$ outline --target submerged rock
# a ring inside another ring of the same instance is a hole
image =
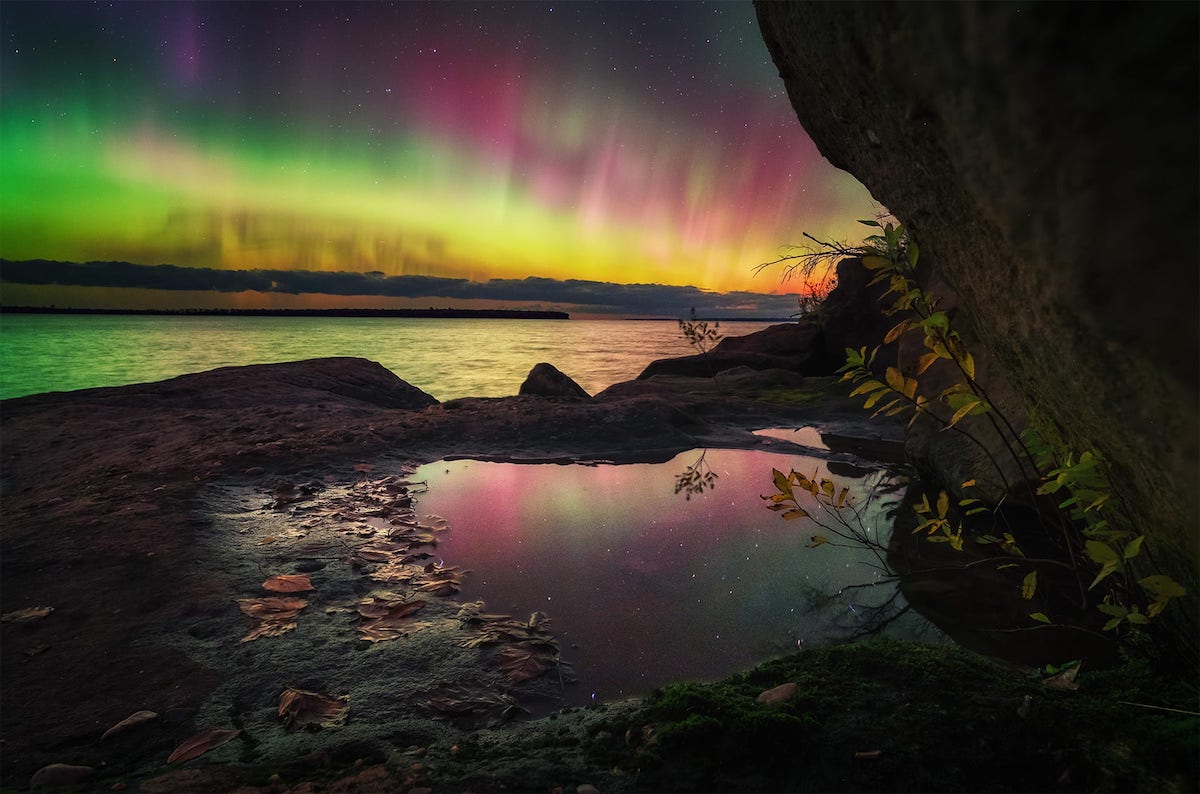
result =
[[[519,395],[532,395],[550,397],[559,397],[579,399],[590,399],[590,395],[572,379],[550,364],[542,362],[535,365],[519,389]]]

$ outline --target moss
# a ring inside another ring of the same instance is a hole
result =
[[[654,728],[640,731],[645,738],[630,765],[641,770],[637,785],[644,790],[802,791],[829,790],[951,791],[1102,790],[1190,789],[1197,784],[1197,719],[1121,705],[1110,696],[1116,691],[1178,699],[1183,693],[1164,694],[1162,681],[1134,670],[1082,677],[1077,692],[1048,688],[1032,673],[953,647],[874,641],[815,650],[782,658],[713,684],[684,683],[665,687],[649,698],[640,719]],[[796,697],[771,708],[754,700],[760,692],[786,682],[797,683]]]

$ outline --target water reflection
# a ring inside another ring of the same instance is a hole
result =
[[[490,609],[523,614],[545,610],[581,680],[577,701],[642,693],[671,680],[716,678],[745,668],[779,650],[839,638],[866,619],[858,615],[888,601],[895,587],[844,589],[878,579],[869,550],[849,548],[806,548],[816,528],[807,521],[782,521],[765,509],[759,495],[769,492],[771,468],[829,475],[825,460],[757,451],[711,449],[700,456],[722,487],[696,492],[686,502],[673,496],[679,470],[696,464],[696,450],[665,463],[591,466],[525,465],[459,460],[425,465],[414,477],[430,486],[417,507],[447,518],[452,530],[443,536],[439,552],[447,561],[474,570],[463,585],[463,599],[485,599]],[[887,534],[885,513],[894,497],[873,500],[863,515],[873,532]],[[876,472],[848,484],[861,505],[886,475]]]

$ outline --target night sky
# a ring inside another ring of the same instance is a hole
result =
[[[227,270],[314,270],[483,281],[541,279],[694,286],[709,291],[795,292],[773,272],[754,277],[751,269],[809,233],[846,239],[856,234],[854,220],[880,211],[864,188],[826,163],[801,129],[763,44],[749,3],[287,4],[245,3],[4,3],[0,7],[0,257],[12,260],[109,260]],[[149,290],[97,276],[98,288],[4,285],[4,302],[105,305],[238,306],[450,305],[427,296],[349,299],[345,295],[294,294],[275,277],[276,291],[205,292],[188,283]],[[585,312],[622,312],[619,295],[594,284]],[[726,305],[750,309],[785,305],[737,294]],[[527,288],[517,306],[550,305],[554,289],[539,301]]]

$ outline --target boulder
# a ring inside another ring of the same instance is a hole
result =
[[[990,377],[1009,383],[1022,408],[1036,410],[1076,452],[1095,448],[1113,463],[1125,503],[1133,510],[1159,568],[1181,582],[1193,582],[1200,560],[1200,430],[1196,408],[1200,394],[1200,272],[1190,251],[1200,216],[1200,129],[1197,31],[1200,9],[1196,3],[1124,4],[899,3],[869,4],[759,2],[755,4],[762,33],[801,123],[829,162],[854,174],[909,230],[921,248],[920,270],[941,279],[958,297],[964,322],[996,363]],[[1177,613],[1197,636],[1195,587]]]
[[[37,395],[5,401],[5,411],[18,415],[26,406],[41,407],[58,402],[127,407],[198,409],[207,408],[255,408],[351,401],[375,407],[403,409],[421,409],[439,403],[436,399],[401,379],[378,363],[361,358],[331,357],[280,363],[225,367],[151,383]]]
[[[571,378],[549,363],[538,363],[532,369],[518,391],[520,395],[535,395],[539,396],[578,399],[590,399],[590,395]]]
[[[810,321],[775,325],[747,335],[725,337],[708,353],[654,361],[639,374],[638,379],[645,379],[659,375],[693,377],[714,377],[721,372],[743,366],[755,370],[782,369],[804,374],[826,374],[832,370],[823,346],[820,325]]]
[[[825,349],[831,361],[843,362],[846,348],[858,349],[865,346],[869,349],[879,345],[896,320],[882,314],[885,304],[882,297],[888,286],[883,283],[867,286],[874,274],[866,268],[858,257],[840,260],[836,267],[836,285],[821,304],[819,318],[822,329]],[[880,349],[876,362],[879,367],[894,366],[896,362],[896,346],[888,345]]]

